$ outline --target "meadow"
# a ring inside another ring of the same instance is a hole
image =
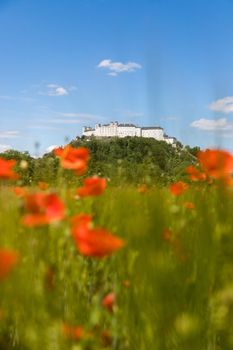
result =
[[[52,185],[41,181],[25,187],[17,173],[16,162],[0,158],[0,349],[33,350],[95,350],[100,349],[137,350],[233,350],[233,190],[232,183],[233,155],[219,150],[199,151],[195,166],[188,167],[184,180],[161,186],[152,179],[149,184],[112,183],[101,177],[86,177],[91,154],[83,147],[75,148],[68,146],[54,151],[60,163],[57,176]],[[77,176],[77,186],[67,181],[69,172]],[[17,164],[21,172],[28,173],[27,162]]]

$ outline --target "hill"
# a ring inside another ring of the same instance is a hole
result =
[[[118,184],[130,183],[137,184],[145,183],[149,185],[155,184],[159,184],[163,185],[180,179],[185,176],[184,170],[186,166],[195,161],[194,155],[198,148],[183,148],[180,143],[175,148],[165,142],[147,138],[131,137],[124,138],[93,139],[78,138],[70,143],[73,147],[79,147],[81,146],[90,148],[91,158],[89,165],[88,175],[97,175],[107,177],[113,185]],[[52,184],[56,181],[58,173],[58,161],[52,152],[44,155],[43,157],[36,159],[32,158],[27,152],[23,153],[11,150],[0,155],[0,156],[8,159],[13,158],[18,160],[18,168],[20,169],[22,182],[26,185],[40,181],[44,181]],[[67,181],[71,183],[78,180],[67,171]],[[28,164],[27,172],[25,170],[25,164],[23,165],[22,160],[26,160]]]

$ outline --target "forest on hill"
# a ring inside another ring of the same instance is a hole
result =
[[[175,148],[163,141],[159,141],[152,139],[133,137],[125,137],[127,138],[89,139],[81,138],[71,141],[71,145],[75,147],[83,146],[89,148],[91,155],[87,176],[96,175],[107,178],[113,185],[129,183],[134,184],[140,184],[144,183],[148,185],[159,184],[164,185],[181,179],[185,176],[185,168],[192,163],[196,162],[195,155],[199,149],[198,147],[192,148],[188,146],[184,148],[179,142],[176,148]],[[2,157],[6,159],[16,159],[18,169],[21,179],[23,185],[35,184],[39,181],[44,181],[50,184],[55,184],[58,177],[59,166],[59,161],[52,152],[45,154],[41,157],[37,158],[32,157],[28,152],[21,152],[14,150],[8,150],[0,155]],[[65,175],[68,183],[77,183],[77,178],[68,172],[63,175]]]

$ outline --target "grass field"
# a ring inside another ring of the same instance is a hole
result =
[[[46,188],[46,184],[20,190],[9,180],[2,180],[0,195],[0,349],[35,350],[78,350],[85,349],[156,350],[233,350],[233,189],[209,170],[208,177],[213,177],[214,181],[196,181],[177,189],[151,187],[111,186],[111,182],[94,193],[77,196],[77,190],[64,183],[61,171],[58,186]],[[57,197],[49,201],[42,199],[52,193]],[[79,213],[91,215],[93,219],[84,219]],[[225,171],[221,164],[217,164],[217,168]],[[3,253],[8,249],[7,259]]]

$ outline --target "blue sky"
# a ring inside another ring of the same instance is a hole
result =
[[[162,126],[169,135],[177,137],[183,144],[198,145],[204,148],[218,146],[233,150],[233,0],[48,0],[0,0],[0,151],[10,147],[21,150],[28,150],[33,153],[35,141],[39,142],[41,154],[50,146],[64,144],[66,138],[72,139],[81,133],[82,125],[92,126],[99,122],[106,123],[111,121],[130,122],[144,126]]]

